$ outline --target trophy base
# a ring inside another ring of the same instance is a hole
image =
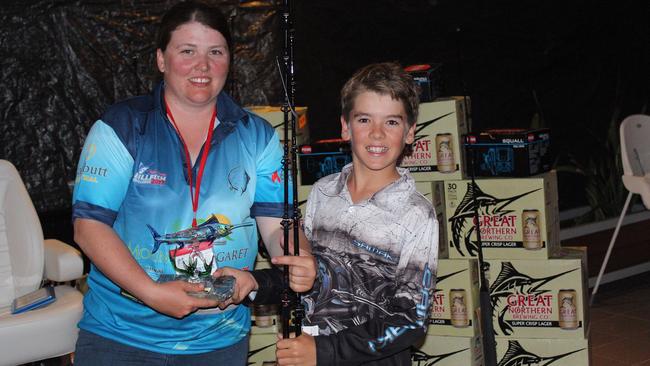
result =
[[[178,280],[193,283],[200,283],[204,285],[204,291],[198,292],[188,292],[189,295],[199,298],[205,298],[222,302],[228,299],[233,295],[235,282],[235,278],[232,276],[223,276],[216,278],[210,276],[204,277],[197,277],[195,278],[184,275],[174,274],[173,275],[167,274],[163,274],[158,278],[157,282],[161,283],[165,282],[176,281]]]

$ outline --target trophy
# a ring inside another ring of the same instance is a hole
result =
[[[226,300],[232,296],[234,290],[235,278],[231,276],[223,276],[215,278],[211,275],[215,257],[212,254],[212,245],[216,240],[221,239],[231,234],[234,229],[254,225],[250,223],[234,225],[220,223],[214,214],[210,219],[195,227],[164,235],[160,235],[151,226],[147,225],[153,236],[154,242],[153,255],[162,244],[176,245],[176,248],[170,251],[170,259],[177,274],[162,274],[157,281],[164,282],[180,280],[192,283],[202,283],[205,289],[201,292],[192,292],[187,294],[195,297],[212,299],[221,302]]]

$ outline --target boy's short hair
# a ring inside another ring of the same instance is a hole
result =
[[[412,126],[416,122],[418,115],[419,98],[417,86],[410,75],[397,63],[393,62],[387,62],[383,63],[377,63],[368,65],[360,69],[346,82],[341,91],[341,103],[342,115],[348,122],[356,97],[363,92],[370,91],[383,95],[389,95],[395,100],[401,101],[404,107],[406,114],[408,127]]]

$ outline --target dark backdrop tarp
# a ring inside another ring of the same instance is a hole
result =
[[[17,165],[38,212],[69,209],[71,199],[68,183],[74,179],[77,161],[86,134],[90,126],[111,103],[130,96],[147,93],[159,77],[155,67],[155,29],[161,15],[174,1],[18,1],[0,8],[0,144],[0,157]],[[219,4],[231,20],[235,50],[230,83],[227,87],[233,96],[246,105],[280,104],[281,97],[276,68],[278,18],[272,1],[247,2],[228,0],[211,0],[215,4]]]
[[[552,131],[558,159],[566,159],[569,153],[584,160],[603,157],[603,147],[608,127],[628,114],[646,111],[650,94],[650,37],[649,6],[646,0],[567,1],[549,0],[528,1],[512,0],[295,0],[297,104],[308,106],[312,138],[336,138],[339,128],[338,93],[343,82],[355,69],[369,62],[395,60],[403,63],[442,62],[447,95],[460,95],[466,91],[472,98],[474,127],[527,127],[536,114]],[[68,182],[74,178],[76,160],[89,126],[112,101],[145,92],[156,78],[153,62],[153,28],[163,10],[175,1],[80,1],[5,1],[0,10],[0,94],[0,156],[16,163],[40,212],[70,208]],[[279,104],[282,100],[273,58],[279,54],[279,17],[271,5],[273,1],[218,1],[232,18],[236,44],[232,92],[244,104]],[[584,203],[583,182],[560,176],[560,208]]]

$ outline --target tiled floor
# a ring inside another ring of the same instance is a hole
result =
[[[592,366],[650,366],[650,272],[630,278],[601,286],[596,296],[596,300],[591,309],[591,320],[590,339],[592,362]]]

